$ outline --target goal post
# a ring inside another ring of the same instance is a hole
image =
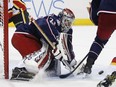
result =
[[[0,31],[1,35],[0,38],[1,42],[1,46],[2,52],[1,50],[2,53],[1,54],[3,58],[0,59],[4,59],[0,61],[2,64],[3,62],[2,66],[3,64],[2,68],[3,66],[3,72],[4,70],[3,74],[5,79],[8,79],[9,77],[9,48],[8,44],[9,46],[8,39],[8,0],[0,0],[0,27],[1,31],[0,29],[1,33]]]
[[[9,42],[8,37],[8,0],[3,0],[4,10],[4,69],[5,79],[8,79],[9,77],[9,56],[8,58],[9,54],[9,53],[8,49],[9,51],[8,47],[9,48],[8,44],[9,46],[8,40]]]

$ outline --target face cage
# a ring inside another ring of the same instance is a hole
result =
[[[62,19],[61,23],[62,29],[62,31],[67,31],[65,32],[69,31],[69,30],[71,27],[72,23],[74,19],[74,18],[69,17],[65,16],[63,16]]]

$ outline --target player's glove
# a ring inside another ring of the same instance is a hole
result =
[[[58,47],[58,46],[57,44],[56,49],[52,50],[52,52],[55,58],[61,61],[62,61],[62,57],[63,59],[61,52]]]
[[[24,2],[21,0],[13,0],[13,3],[15,8],[23,10],[23,11],[26,10],[26,6]]]
[[[10,7],[8,11],[9,13],[9,22],[13,22],[15,26],[17,26],[22,23],[27,24],[30,22],[29,19],[29,13],[27,12],[25,3],[21,0],[13,0],[13,6]]]

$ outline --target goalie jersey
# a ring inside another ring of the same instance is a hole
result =
[[[35,20],[38,25],[42,30],[44,33],[52,43],[56,43],[57,45],[58,41],[58,38],[61,32],[62,33],[61,29],[60,18],[60,17],[54,14],[50,14],[50,15],[43,17],[39,18]],[[49,44],[41,33],[33,23],[32,21],[29,25],[27,24],[21,24],[21,25],[17,27],[16,32],[18,32],[23,33],[21,34],[27,33],[34,36],[38,39],[42,38]],[[72,29],[68,29],[70,30],[66,32],[62,32],[67,34],[67,42],[68,48],[72,59],[73,57],[74,59],[74,55],[72,43],[72,35],[73,31]]]
[[[102,12],[105,13],[109,13],[114,14],[115,13],[116,15],[116,0],[92,0],[91,5],[91,11],[90,18],[96,26],[97,24],[98,26],[98,14]]]

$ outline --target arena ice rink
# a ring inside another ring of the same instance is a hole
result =
[[[0,87],[96,87],[97,83],[101,80],[108,74],[109,74],[113,71],[116,70],[116,66],[114,66],[110,65],[111,60],[116,56],[116,32],[114,32],[109,41],[105,47],[102,51],[99,57],[95,63],[92,70],[93,71],[91,75],[89,77],[85,78],[84,79],[81,75],[73,77],[70,78],[62,79],[55,77],[50,78],[46,77],[42,74],[42,77],[41,75],[39,79],[39,76],[33,80],[29,82],[21,81],[14,81],[6,80],[0,77]],[[96,33],[97,27],[95,26],[73,26],[74,31],[73,34],[73,45],[75,54],[77,61],[83,59],[83,58],[88,52],[92,42],[93,42],[95,35],[96,37]],[[11,72],[12,70],[17,64],[21,59],[21,57],[19,53],[12,47],[11,42],[11,38],[15,30],[15,28],[9,28],[9,55],[10,61],[9,65],[10,69],[10,73],[9,76],[11,76]],[[98,72],[100,71],[102,70],[105,72],[101,75],[99,75]],[[114,82],[114,84],[110,87],[116,87],[116,82]],[[0,60],[0,67],[2,68],[1,60],[2,58]],[[0,53],[2,52],[0,48]],[[1,40],[2,40],[1,36],[0,39]],[[63,74],[63,69],[62,72]],[[85,60],[84,62],[86,62]]]

